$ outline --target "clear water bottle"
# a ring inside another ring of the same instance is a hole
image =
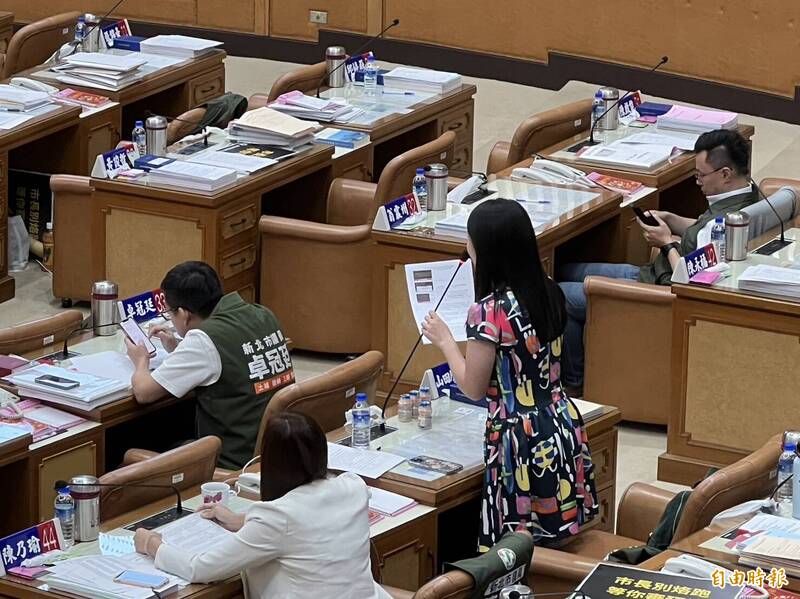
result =
[[[370,417],[370,407],[366,393],[358,393],[356,396],[356,401],[352,410],[352,425],[351,446],[354,448],[365,449],[369,449],[370,438],[371,434],[370,430],[371,426]]]
[[[592,127],[594,127],[595,123],[601,118],[605,110],[605,103],[603,97],[602,92],[598,90],[595,95],[592,105],[591,119],[592,123]]]
[[[76,52],[83,52],[84,41],[87,29],[84,16],[79,16],[77,22],[74,33],[74,41],[76,48]]]
[[[794,475],[792,481],[793,505],[793,510],[792,514],[794,518],[800,520],[800,456],[795,455],[793,470]]]
[[[134,129],[132,131],[132,137],[131,139],[140,156],[144,156],[146,153],[146,132],[142,120],[136,120]]]
[[[403,423],[413,422],[413,411],[412,406],[413,402],[411,396],[408,394],[402,394],[398,401],[398,420]]]
[[[420,396],[418,390],[412,390],[409,394],[412,400],[412,415],[413,419],[418,419],[418,412],[420,401]]]
[[[428,399],[424,400],[421,400],[418,409],[418,427],[421,429],[431,429],[433,416],[431,401]]]
[[[425,168],[417,168],[416,173],[412,182],[412,192],[418,202],[421,212],[424,213],[427,211],[427,182],[425,176]]]
[[[66,548],[71,547],[74,543],[74,529],[75,507],[74,499],[71,496],[69,487],[68,486],[57,489],[57,496],[54,503],[55,511],[55,517],[59,520]]]
[[[786,440],[783,446],[783,452],[780,457],[778,462],[777,485],[783,485],[778,488],[775,498],[778,503],[778,515],[792,517],[792,483],[781,484],[793,474],[796,445],[793,440]]]
[[[374,55],[370,55],[367,60],[367,63],[365,67],[364,78],[364,95],[377,95],[377,85],[379,68],[375,60]]]
[[[436,416],[436,402],[432,396],[431,392],[430,387],[426,386],[421,386],[419,390],[420,398],[420,402],[427,401],[431,402],[432,411],[433,415]]]
[[[721,216],[716,217],[711,230],[711,242],[714,246],[718,262],[722,262],[725,261],[725,229],[724,218]]]

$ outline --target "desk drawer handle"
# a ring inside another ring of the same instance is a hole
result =
[[[245,263],[246,261],[246,257],[242,257],[241,259],[234,263],[231,263],[230,266],[232,268],[239,266]]]
[[[231,223],[230,226],[233,227],[237,227],[242,225],[246,223],[247,221],[246,217],[243,217],[242,219],[234,223]]]
[[[217,84],[213,84],[211,85],[200,89],[201,93],[207,93],[213,91],[217,88]]]
[[[453,131],[458,129],[464,126],[464,122],[456,122],[454,123],[449,125],[448,128],[449,131]]]

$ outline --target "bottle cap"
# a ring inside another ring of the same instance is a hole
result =
[[[69,486],[64,486],[57,489],[58,494],[59,493],[69,493],[70,491],[70,490]]]
[[[138,119],[135,123],[135,127],[143,127],[143,121],[139,120]]]
[[[46,225],[46,230],[51,231],[53,230],[53,223],[51,222],[47,222]]]
[[[370,54],[367,58],[367,62],[374,62],[375,60],[375,56],[372,54]]]
[[[83,16],[79,16],[78,18],[78,22],[81,23],[85,23],[85,17]]]
[[[723,223],[724,221],[723,216],[718,216],[715,218],[715,222],[718,223]]]
[[[430,388],[427,386],[421,386],[420,388],[420,392],[425,393],[430,392]]]
[[[359,401],[366,401],[367,399],[367,394],[365,393],[357,393],[356,396],[356,400]]]
[[[420,406],[430,406],[431,404],[430,400],[425,399],[420,402]]]
[[[416,174],[419,175],[424,175],[425,171],[426,170],[422,167],[418,167],[420,168],[416,168]]]
[[[787,441],[784,445],[784,451],[793,452],[796,450],[796,444],[790,441]]]

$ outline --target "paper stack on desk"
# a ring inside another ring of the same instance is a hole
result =
[[[280,112],[303,119],[331,122],[336,121],[347,121],[353,113],[364,112],[341,100],[318,98],[306,95],[299,91],[291,91],[279,96],[269,107]]]
[[[236,170],[203,164],[175,161],[151,171],[148,176],[148,180],[151,184],[167,187],[172,187],[210,193],[237,182]]]
[[[140,42],[140,51],[144,53],[159,54],[184,58],[196,58],[205,54],[224,43],[217,41],[181,35],[159,35]]]
[[[310,123],[267,107],[263,107],[245,113],[242,117],[231,122],[228,129],[228,135],[232,141],[256,144],[273,145],[278,147],[295,149],[299,147],[314,142],[314,133],[318,127]]]
[[[46,364],[42,364],[6,378],[18,388],[21,396],[40,400],[46,403],[53,403],[68,406],[83,411],[90,411],[98,407],[127,396],[130,392],[130,382],[124,382],[69,370]],[[47,375],[62,378],[78,382],[79,386],[69,389],[58,388],[38,382],[35,379]]]
[[[36,91],[0,83],[0,110],[23,111],[31,110],[50,102],[50,96],[45,92]]]
[[[397,67],[383,76],[384,88],[418,91],[439,94],[444,94],[459,88],[462,84],[462,76],[456,73],[406,67]]]
[[[753,533],[737,543],[736,550],[740,556],[739,561],[744,564],[766,568],[785,568],[788,574],[796,577],[800,576],[800,521],[791,518],[765,514],[759,514],[738,528]]]
[[[687,106],[674,105],[667,113],[657,117],[657,128],[662,129],[700,133],[720,129],[736,129],[738,125],[738,114],[731,112],[699,109]]]
[[[82,52],[67,57],[62,64],[51,68],[58,73],[58,81],[72,85],[117,91],[140,79],[143,74],[139,68],[147,62],[135,53],[120,55],[95,52],[90,54]]]
[[[748,267],[738,278],[738,287],[743,290],[788,297],[794,299],[800,299],[800,270],[763,264]]]

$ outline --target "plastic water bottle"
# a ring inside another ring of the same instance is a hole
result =
[[[402,394],[398,401],[398,418],[399,422],[404,423],[413,422],[413,413],[412,406],[413,402],[411,396],[408,394]]]
[[[136,120],[134,129],[132,131],[132,137],[131,139],[138,152],[140,157],[146,154],[146,132],[142,120]]]
[[[721,216],[717,216],[711,230],[711,242],[714,246],[718,262],[722,262],[725,261],[725,247],[726,243],[725,238],[725,229],[724,218]]]
[[[431,402],[428,398],[427,400],[421,400],[418,409],[418,427],[421,429],[432,429],[432,423],[433,414],[432,409]]]
[[[424,168],[417,168],[412,184],[412,191],[419,205],[421,213],[427,213],[427,182],[425,176],[425,172]]]
[[[79,16],[77,22],[74,33],[74,41],[76,48],[76,52],[82,52],[86,31],[85,17]]]
[[[601,92],[598,90],[595,95],[594,100],[593,98],[591,117],[592,123],[592,127],[594,127],[595,123],[601,118],[605,110],[605,103]]]
[[[794,460],[793,469],[794,476],[792,482],[793,504],[793,510],[792,514],[795,519],[800,519],[800,456],[796,455]]]
[[[74,500],[71,496],[69,486],[57,490],[57,496],[54,503],[55,511],[55,517],[59,520],[66,547],[71,547],[75,541],[73,536],[75,508]]]
[[[432,415],[435,416],[436,414],[436,402],[432,396],[430,387],[426,386],[421,386],[419,389],[420,398],[420,402],[427,401],[431,402]]]
[[[783,447],[783,452],[780,457],[778,463],[777,484],[782,485],[777,490],[775,498],[778,503],[778,515],[790,517],[792,513],[792,506],[793,492],[792,485],[788,483],[782,484],[793,473],[794,469],[796,443],[792,440],[785,440]]]
[[[374,55],[370,55],[367,60],[367,63],[365,67],[364,78],[364,95],[377,95],[377,89],[378,73],[379,69],[375,59]]]
[[[366,393],[358,393],[356,396],[356,401],[352,410],[352,427],[351,444],[352,448],[369,449],[371,435],[370,408]]]
[[[420,396],[418,390],[412,390],[409,394],[412,400],[412,415],[413,419],[417,419],[419,415],[418,412],[420,401]]]

